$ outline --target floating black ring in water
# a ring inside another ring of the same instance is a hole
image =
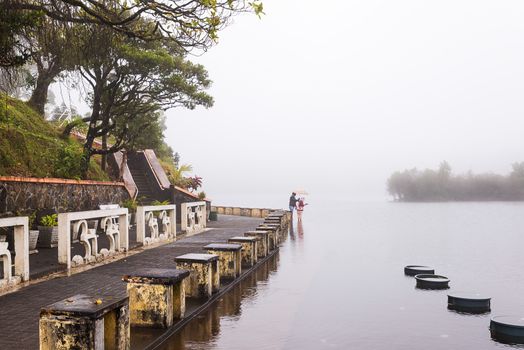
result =
[[[429,266],[413,265],[409,265],[405,266],[404,271],[405,275],[412,276],[414,276],[418,274],[434,274],[435,272],[434,268],[428,267]]]
[[[447,277],[438,275],[430,274],[419,274],[415,276],[416,282],[416,287],[422,289],[448,289],[450,280]]]
[[[448,294],[448,309],[468,313],[485,313],[490,311],[490,304],[491,298],[475,293],[456,292]]]
[[[490,327],[491,336],[493,339],[503,343],[516,344],[524,344],[524,317],[518,316],[496,316],[491,318]]]

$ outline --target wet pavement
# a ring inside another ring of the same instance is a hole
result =
[[[76,274],[70,277],[61,277],[31,285],[11,294],[0,296],[0,349],[35,349],[39,348],[38,329],[38,324],[40,308],[76,294],[86,294],[101,297],[105,295],[112,295],[121,296],[126,295],[126,284],[120,280],[122,276],[129,273],[138,268],[174,268],[174,257],[188,253],[203,253],[202,247],[210,243],[220,243],[227,242],[228,238],[241,235],[246,231],[254,229],[263,220],[255,218],[230,216],[219,216],[219,221],[210,223],[207,231],[190,237],[179,236],[176,242],[153,248],[127,257],[123,259]],[[45,266],[40,269],[45,271]]]

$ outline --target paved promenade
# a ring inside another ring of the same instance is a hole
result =
[[[231,216],[219,216],[219,221],[210,223],[207,231],[187,238],[183,237],[173,243],[147,250],[112,263],[105,265],[68,277],[61,277],[29,286],[17,292],[5,295],[0,297],[0,349],[38,349],[39,345],[38,332],[38,324],[40,308],[44,306],[76,294],[89,294],[95,296],[101,296],[109,294],[118,295],[126,295],[126,284],[120,280],[123,275],[137,268],[157,267],[162,268],[174,267],[173,258],[179,255],[191,252],[203,252],[202,247],[208,243],[217,242],[226,242],[228,238],[238,235],[243,235],[244,232],[255,228],[263,220],[254,218]]]

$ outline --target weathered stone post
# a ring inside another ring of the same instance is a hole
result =
[[[40,350],[88,349],[101,350],[105,349],[128,350],[130,346],[130,333],[129,320],[128,297],[114,297],[106,296],[99,298],[82,295],[76,295],[48,306],[41,309],[39,325],[40,341]]]
[[[254,266],[257,262],[257,237],[248,237],[236,236],[238,237],[233,237],[228,240],[229,243],[242,244],[242,249],[241,253],[242,257],[242,266],[249,267]]]
[[[267,229],[267,227],[270,227],[275,229],[275,238],[276,246],[277,246],[281,245],[279,244],[284,241],[284,237],[285,231],[281,224],[274,222],[266,222],[260,225],[263,228]]]
[[[149,327],[158,328],[166,328],[172,325],[174,319],[180,319],[184,317],[185,311],[185,296],[184,279],[189,276],[190,272],[186,270],[149,268],[151,269],[141,269],[123,277],[123,281],[127,282],[127,289],[129,297],[130,320],[131,326]]]
[[[278,232],[278,228],[275,226],[271,224],[261,224],[254,230],[259,231],[264,231],[268,232],[268,250],[271,251],[275,249],[278,245],[277,236]]]
[[[175,260],[177,268],[185,269],[190,271],[189,277],[185,279],[185,289],[187,297],[200,298],[208,298],[219,289],[220,285],[219,260],[219,256],[212,254],[199,254],[191,253],[176,257]]]
[[[248,231],[244,233],[244,236],[249,237],[256,237],[260,240],[257,241],[257,254],[258,258],[262,258],[266,257],[269,253],[269,232],[267,231],[257,230],[255,231]]]
[[[242,259],[241,255],[242,245],[238,244],[212,243],[203,247],[209,254],[215,254],[219,256],[219,263],[220,277],[224,279],[234,279],[241,275],[241,263]]]

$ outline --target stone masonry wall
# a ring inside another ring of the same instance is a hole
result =
[[[0,177],[0,217],[35,211],[62,212],[92,210],[98,209],[98,205],[103,204],[120,204],[125,200],[130,198],[129,194],[122,183],[68,180],[65,179]]]

